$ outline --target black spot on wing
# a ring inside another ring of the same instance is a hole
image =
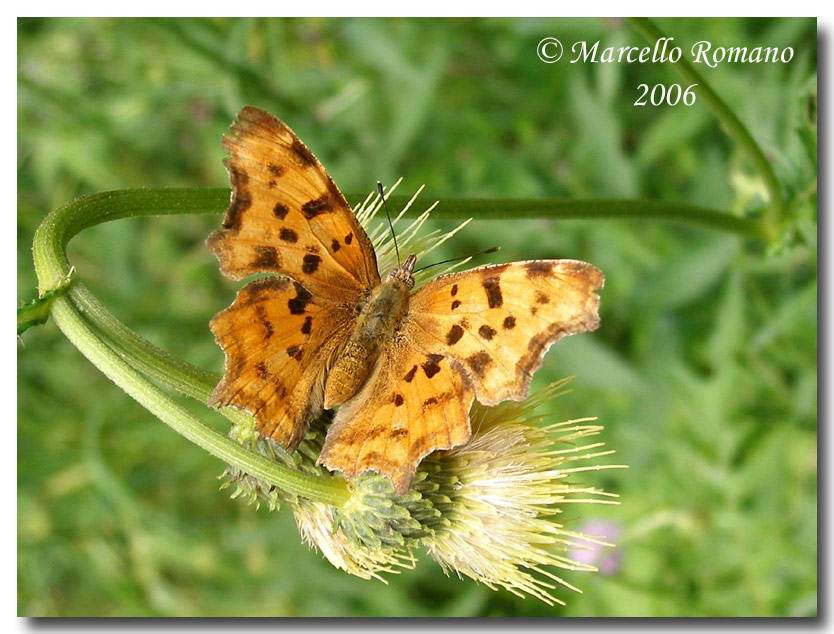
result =
[[[508,330],[514,328],[516,324],[516,320],[514,316],[510,315],[505,318],[503,322],[503,329]]]
[[[302,270],[304,273],[309,274],[315,273],[319,266],[321,262],[321,258],[317,255],[310,254],[306,254],[303,259]]]
[[[482,350],[472,355],[465,360],[467,364],[478,377],[483,378],[489,365],[492,363],[492,359],[488,353]]]
[[[397,407],[401,406],[404,402],[403,396],[401,394],[397,393],[394,398],[394,403]]]
[[[462,337],[464,333],[463,327],[462,329],[460,325],[454,324],[447,334],[446,337],[447,344],[451,346],[457,343]]]
[[[263,269],[274,269],[280,267],[280,259],[277,251],[274,247],[258,245],[260,246],[254,246],[255,256],[251,264],[253,267]]]
[[[300,361],[302,354],[302,349],[298,346],[294,345],[287,348],[286,351],[289,357],[295,359],[296,361]]]
[[[328,193],[318,198],[305,203],[302,207],[302,212],[308,220],[318,215],[331,212],[333,209],[331,199]]]
[[[352,232],[348,234],[347,234],[344,239],[345,244],[350,245],[352,242],[353,238],[353,234]]]
[[[479,328],[478,332],[481,337],[487,340],[491,340],[495,335],[496,331],[488,325],[484,324]]]
[[[276,165],[272,163],[267,165],[267,169],[272,176],[276,178],[280,178],[285,172],[285,168],[281,166]]]
[[[483,280],[482,285],[485,291],[489,308],[496,308],[502,306],[503,300],[500,284],[498,278],[492,277],[488,277]]]
[[[531,261],[524,264],[526,274],[528,278],[547,276],[551,275],[555,264],[553,261],[541,260]]]
[[[333,239],[331,245],[331,250],[334,254],[335,253],[339,251],[341,245],[337,239]]]
[[[301,328],[301,332],[304,334],[310,334],[311,330],[312,320],[311,316],[306,316],[303,324]]]
[[[455,310],[457,308],[461,305],[461,302],[458,300],[454,300],[451,305],[451,310]]]
[[[277,202],[273,208],[273,212],[274,216],[280,220],[283,220],[289,212],[289,208],[284,204]]]
[[[457,284],[454,284],[452,287],[450,292],[451,296],[456,296],[457,292],[458,292],[458,288]]]
[[[282,227],[279,233],[279,238],[284,241],[290,243],[295,244],[298,240],[298,235],[295,231],[291,229],[286,227]]]
[[[417,370],[417,365],[413,366],[411,370],[403,377],[406,382],[410,383],[413,379]]]
[[[299,284],[296,282],[292,282],[296,290],[296,296],[288,301],[288,306],[290,310],[291,314],[304,314],[307,305],[312,299],[312,294]]]
[[[440,371],[439,363],[444,357],[443,355],[435,354],[429,354],[426,362],[421,365],[427,378],[431,379],[435,375]]]
[[[535,301],[540,304],[545,304],[549,303],[549,298],[546,294],[539,290],[537,290],[535,294]]]

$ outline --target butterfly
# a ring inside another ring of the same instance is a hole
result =
[[[548,348],[563,336],[597,329],[602,272],[590,264],[574,260],[533,260],[486,266],[433,278],[413,293],[415,256],[409,255],[400,266],[380,277],[372,242],[321,163],[284,123],[261,109],[244,106],[222,142],[233,193],[220,230],[211,234],[206,243],[217,257],[223,274],[234,280],[270,273],[241,288],[233,304],[213,317],[209,325],[225,355],[225,372],[208,403],[213,406],[233,406],[253,414],[259,431],[294,452],[312,421],[325,410],[338,406],[317,463],[350,479],[370,470],[389,476],[397,493],[408,491],[419,462],[432,451],[454,448],[471,437],[469,411],[474,399],[490,407],[508,399],[523,400]]]

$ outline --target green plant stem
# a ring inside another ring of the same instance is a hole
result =
[[[121,358],[145,376],[203,403],[207,402],[215,386],[221,378],[218,374],[207,371],[166,352],[148,341],[127,327],[112,315],[82,283],[78,282],[69,294],[70,300],[91,326]],[[230,421],[236,424],[247,422],[251,415],[233,408],[222,408],[218,411]]]
[[[48,318],[52,304],[57,297],[62,294],[67,292],[71,284],[71,280],[68,276],[58,287],[48,291],[26,305],[17,309],[17,334],[19,335],[30,327],[45,323]]]
[[[770,196],[771,207],[765,221],[766,235],[771,238],[775,237],[779,224],[786,220],[787,206],[783,196],[781,186],[766,156],[742,122],[711,87],[705,79],[683,55],[677,62],[669,64],[687,83],[698,84],[697,96],[705,103],[724,126],[729,134],[746,152],[762,176]],[[650,42],[654,42],[666,36],[647,18],[636,17],[628,19],[632,26]]]
[[[38,228],[33,245],[33,256],[41,295],[57,286],[70,270],[65,249],[70,239],[86,228],[113,220],[139,216],[218,213],[228,206],[229,190],[224,188],[166,188],[162,189],[131,189],[97,193],[79,198],[49,214]]]
[[[722,212],[693,205],[650,200],[596,199],[575,200],[561,199],[535,200],[467,199],[443,199],[440,205],[432,211],[432,219],[464,219],[472,217],[482,219],[612,219],[635,220],[659,220],[727,232],[754,238],[768,237],[762,220],[735,216]],[[397,197],[392,196],[393,206],[397,207]]]
[[[65,247],[71,238],[85,228],[107,221],[134,216],[186,213],[218,213],[228,203],[228,189],[204,189],[126,190],[115,192],[105,192],[81,198],[49,215],[38,230],[33,247],[33,253],[41,294],[47,293],[56,276],[63,278],[64,272],[69,269]],[[125,326],[100,304],[90,291],[80,282],[75,282],[69,292],[69,297],[73,304],[121,356],[145,375],[160,381],[186,395],[206,402],[218,377],[161,350]]]
[[[148,341],[126,326],[112,315],[83,284],[78,282],[68,295],[74,306],[117,353],[133,367],[149,378],[160,382],[187,396],[203,402],[207,401],[220,378],[216,373],[207,371],[166,352]]]

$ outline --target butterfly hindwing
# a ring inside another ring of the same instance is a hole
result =
[[[234,303],[211,320],[210,327],[226,356],[226,372],[212,394],[209,405],[234,406],[252,413],[262,434],[284,444],[292,452],[303,437],[311,420],[321,413],[326,369],[334,353],[347,340],[354,316],[341,305],[325,303],[317,299],[298,283],[286,278],[268,277],[250,283],[239,292]]]
[[[242,279],[254,273],[278,273],[290,276],[316,295],[345,300],[380,283],[372,245],[341,193],[317,159],[289,128],[275,117],[259,109],[244,107],[227,135],[223,139],[223,146],[229,154],[226,165],[232,183],[232,201],[223,223],[224,230],[213,233],[206,242],[220,261],[222,273],[233,279]]]
[[[318,461],[329,469],[341,471],[348,480],[369,469],[389,476],[397,493],[403,494],[410,485],[417,466],[424,457],[435,450],[452,448],[467,440],[470,434],[469,412],[474,396],[472,384],[456,360],[422,350],[403,337],[392,341],[381,357],[375,372],[356,396],[341,406],[329,431]]]

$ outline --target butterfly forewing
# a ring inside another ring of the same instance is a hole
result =
[[[242,110],[222,144],[229,154],[226,165],[232,183],[232,202],[223,222],[224,231],[217,231],[208,238],[208,245],[220,260],[222,273],[233,279],[242,279],[254,273],[280,273],[294,278],[314,294],[343,301],[354,299],[380,282],[372,245],[344,198],[317,159],[287,126],[271,115],[258,109],[247,107]]]
[[[596,329],[599,323],[598,312],[599,298],[595,291],[601,289],[604,282],[603,273],[588,263],[572,260],[533,260],[485,267],[439,277],[426,283],[411,299],[408,319],[404,327],[421,347],[458,359],[474,382],[477,400],[486,405],[495,405],[507,399],[521,400],[527,396],[532,375],[541,366],[542,358],[549,347],[563,336]]]

